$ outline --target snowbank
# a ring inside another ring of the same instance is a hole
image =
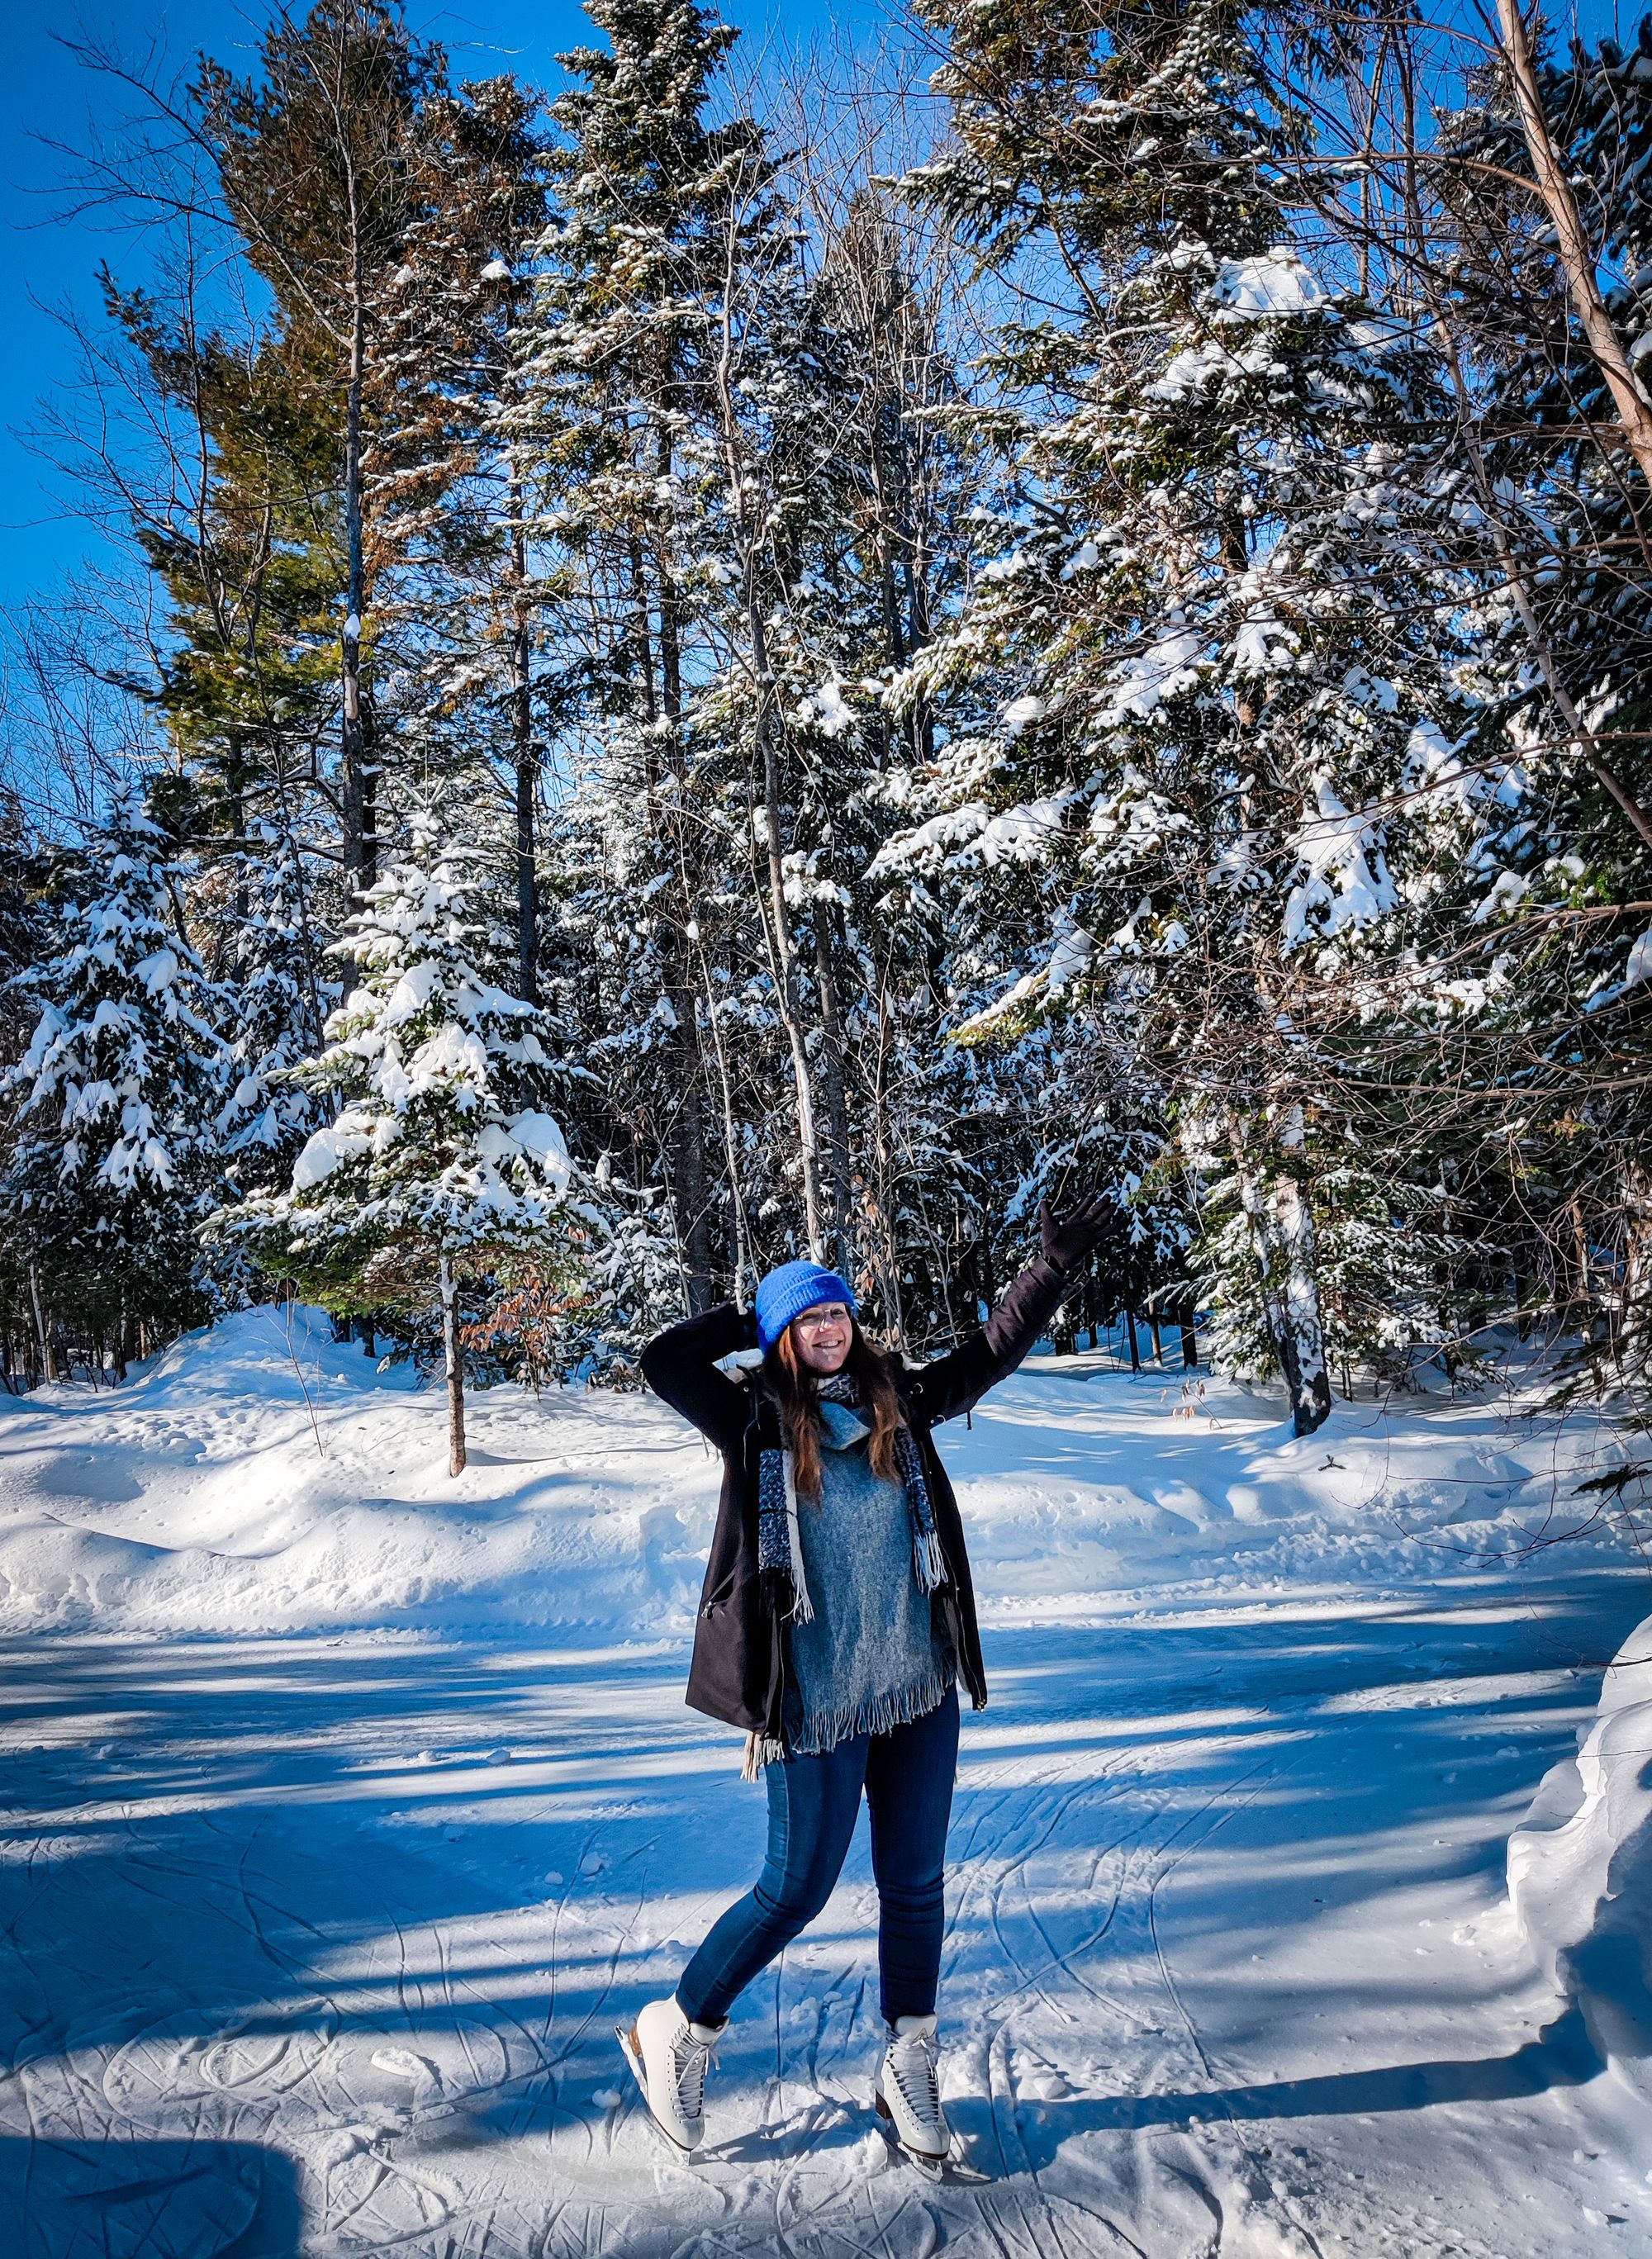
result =
[[[1565,1758],[1545,1776],[1524,1824],[1511,1836],[1508,1849],[1508,1888],[1517,1923],[1558,1992],[1577,2003],[1599,2052],[1632,2090],[1652,2103],[1652,1616],[1638,1626],[1606,1671],[1596,1721],[1587,1729],[1576,1758]]]
[[[438,1432],[443,1400],[402,1369],[381,1373],[357,1346],[335,1344],[320,1313],[262,1308],[183,1338],[120,1390],[45,1389],[0,1417],[0,1629],[93,1628],[126,1632],[238,1632],[350,1626],[625,1625],[643,1638],[693,1607],[709,1527],[694,1485],[681,1516],[659,1462],[682,1448],[667,1415],[651,1406],[632,1436],[637,1402],[580,1392],[482,1391],[474,1400],[473,1466],[456,1482],[446,1475]]]
[[[456,1482],[446,1474],[443,1397],[334,1342],[319,1315],[264,1308],[183,1339],[118,1391],[51,1388],[0,1407],[0,1630],[244,1633],[368,1627],[436,1631],[558,1624],[623,1641],[681,1640],[691,1628],[718,1490],[714,1458],[677,1417],[649,1396],[503,1387],[477,1393],[470,1409],[472,1464]],[[1418,1575],[1467,1571],[1557,1534],[1556,1515],[1600,1430],[1512,1417],[1509,1403],[1406,1400],[1399,1410],[1341,1405],[1316,1436],[1294,1440],[1273,1401],[1236,1386],[1149,1372],[1132,1379],[1085,1356],[1037,1358],[939,1440],[960,1490],[984,1621],[1000,1623],[1107,1621],[1168,1606],[1265,1605],[1284,1588],[1409,1593]]]

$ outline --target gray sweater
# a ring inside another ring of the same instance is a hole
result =
[[[789,1755],[816,1755],[862,1733],[879,1733],[925,1715],[940,1703],[955,1678],[955,1665],[935,1628],[930,1596],[920,1589],[914,1573],[912,1514],[901,1484],[876,1477],[869,1463],[869,1426],[856,1410],[825,1398],[820,1407],[822,1427],[822,1493],[818,1501],[799,1500],[798,1534],[814,1614],[811,1621],[793,1621],[787,1628],[793,1686],[788,1692],[785,1741]]]

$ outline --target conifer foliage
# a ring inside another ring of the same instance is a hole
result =
[[[12,1149],[0,1188],[0,1211],[12,1261],[22,1271],[41,1370],[56,1374],[63,1362],[58,1342],[65,1329],[95,1341],[119,1373],[139,1348],[210,1314],[213,1300],[195,1233],[217,1187],[216,1121],[224,1094],[226,1058],[219,1030],[224,1006],[182,930],[175,886],[181,874],[139,795],[120,797],[89,838],[46,959],[26,969],[19,984],[37,1015],[24,1052],[6,1076],[6,1095],[15,1110]]]
[[[1421,18],[1206,0],[917,0],[943,130],[819,85],[773,130],[763,75],[735,99],[732,28],[700,0],[596,0],[550,101],[506,75],[467,86],[390,0],[319,0],[272,18],[250,69],[208,61],[92,170],[97,194],[173,231],[140,279],[107,274],[82,449],[157,597],[75,643],[132,693],[131,744],[97,773],[143,775],[94,839],[43,822],[0,924],[16,958],[1,1185],[8,1338],[36,1374],[74,1337],[95,1366],[228,1299],[295,1286],[393,1351],[445,1364],[460,1464],[465,1373],[627,1377],[649,1329],[806,1250],[837,1263],[903,1349],[952,1339],[1026,1254],[1040,1195],[1080,1181],[1111,1192],[1121,1229],[1058,1322],[1064,1343],[1103,1329],[1278,1386],[1302,1434],[1348,1389],[1406,1385],[1424,1363],[1467,1386],[1490,1350],[1552,1335],[1591,1388],[1644,1392],[1652,1351],[1652,1155],[1644,1103],[1652,995],[1652,576],[1647,564],[1648,232],[1641,190],[1652,30],[1565,56],[1506,5],[1489,53]]]
[[[294,1164],[290,1185],[225,1212],[218,1229],[241,1240],[274,1276],[291,1278],[303,1293],[342,1317],[385,1314],[416,1329],[436,1306],[449,1393],[451,1472],[459,1474],[466,1462],[460,1295],[466,1278],[554,1237],[561,1241],[545,1267],[568,1266],[573,1172],[559,1122],[538,1102],[548,1063],[536,1008],[494,983],[479,965],[487,930],[475,913],[474,857],[440,844],[428,823],[417,830],[408,855],[369,890],[334,953],[354,969],[354,984],[327,1023],[319,1055],[289,1071],[299,1086],[341,1103],[332,1121],[312,1133]]]

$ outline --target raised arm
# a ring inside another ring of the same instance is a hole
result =
[[[694,1424],[721,1450],[735,1448],[744,1429],[749,1402],[745,1391],[716,1368],[716,1361],[737,1350],[757,1346],[755,1317],[730,1302],[668,1328],[644,1350],[640,1361],[644,1376],[653,1391]]]
[[[1050,1319],[1098,1244],[1116,1227],[1118,1211],[1112,1201],[1100,1196],[1086,1201],[1058,1220],[1046,1201],[1040,1208],[1042,1252],[1015,1280],[979,1330],[967,1336],[956,1349],[907,1377],[904,1385],[911,1415],[926,1424],[935,1424],[970,1409],[986,1391],[1013,1372],[1041,1336]]]

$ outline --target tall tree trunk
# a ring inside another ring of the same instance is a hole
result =
[[[439,1279],[448,1415],[450,1476],[457,1477],[465,1471],[466,1461],[462,1351],[459,1333],[456,1286],[448,1257],[444,1251],[439,1258]]]
[[[759,606],[751,606],[750,621],[755,637],[754,659],[761,681],[758,731],[762,772],[771,937],[779,1004],[791,1057],[808,1244],[812,1259],[822,1260],[826,1251],[822,1223],[819,1155],[814,1098],[785,887],[776,723]]]
[[[1292,1374],[1293,1423],[1299,1435],[1313,1433],[1330,1413],[1331,1392],[1325,1352],[1322,1316],[1318,1286],[1316,1236],[1309,1204],[1299,1179],[1284,1172],[1275,1178],[1271,1190],[1275,1243],[1282,1253],[1284,1270],[1284,1307],[1287,1339],[1295,1359]]]
[[[877,1035],[871,1102],[870,1176],[865,1201],[869,1240],[868,1253],[883,1311],[885,1333],[897,1351],[905,1349],[906,1342],[898,1245],[894,1217],[895,1167],[891,1131],[888,1081],[891,1047],[890,1018],[892,1010],[887,964],[879,962],[877,968]]]
[[[1577,1286],[1572,1299],[1577,1329],[1587,1356],[1597,1396],[1604,1393],[1607,1380],[1604,1357],[1605,1344],[1600,1303],[1595,1289],[1594,1268],[1581,1194],[1575,1193],[1565,1209],[1571,1226]]]
[[[516,852],[520,994],[528,1001],[538,1002],[538,912],[535,828],[538,766],[532,741],[531,714],[532,618],[527,595],[528,570],[524,491],[514,445],[509,460],[507,499],[510,520],[510,550],[513,593],[510,659],[512,749],[515,777]],[[507,341],[515,327],[517,283],[513,279],[508,289],[506,304]]]
[[[696,1314],[712,1307],[714,1253],[709,1177],[707,1162],[701,1082],[701,1058],[693,993],[680,972],[671,981],[671,991],[679,1019],[673,1043],[676,1104],[673,1146],[674,1194],[690,1309]]]
[[[530,643],[524,607],[519,602],[512,642],[512,728],[516,797],[516,852],[520,994],[526,1001],[538,1002],[538,909],[537,886],[535,818],[538,770],[531,734],[530,664]]]
[[[1632,1386],[1643,1393],[1652,1378],[1652,1172],[1638,1159],[1625,1171],[1622,1201],[1625,1231],[1623,1288],[1619,1334],[1619,1365]]]
[[[1310,1208],[1296,1176],[1273,1160],[1265,1176],[1250,1146],[1242,1119],[1234,1114],[1228,1126],[1241,1200],[1249,1226],[1266,1332],[1289,1391],[1295,1433],[1301,1436],[1314,1432],[1330,1413],[1331,1398],[1317,1277],[1315,1237]]]
[[[44,1380],[54,1381],[59,1379],[58,1361],[40,1290],[38,1265],[32,1261],[27,1268],[32,1306],[39,1350],[39,1368]]]
[[[852,1224],[852,1165],[849,1115],[844,1076],[844,1046],[835,962],[833,912],[828,902],[816,901],[814,917],[816,980],[821,1003],[822,1033],[822,1080],[828,1124],[828,1154],[831,1181],[833,1252],[838,1267],[851,1278],[854,1262]]]
[[[667,1055],[672,1062],[672,1192],[689,1309],[697,1314],[712,1306],[714,1249],[703,1107],[703,1065],[687,933],[695,922],[683,803],[686,783],[680,754],[682,708],[681,658],[674,581],[665,550],[669,532],[662,531],[657,543],[658,638],[652,627],[644,547],[640,537],[631,541],[630,558],[645,716],[649,723],[667,723],[667,749],[674,788],[663,823],[674,885],[676,915],[665,917],[661,937],[665,988],[674,1022]],[[670,425],[662,425],[656,440],[656,473],[663,485],[672,478],[672,440]],[[658,781],[651,773],[647,788],[652,801]],[[658,738],[651,727],[651,760]],[[655,687],[656,643],[659,681]]]
[[[32,1260],[27,1266],[30,1304],[33,1322],[36,1352],[35,1364],[43,1381],[49,1378],[47,1361],[47,1333],[39,1288],[38,1265]]]
[[[716,1067],[722,1108],[731,1215],[735,1236],[734,1298],[738,1308],[747,1308],[747,1275],[755,1285],[756,1265],[752,1254],[744,1192],[739,1175],[739,1144],[730,1078],[717,1011],[717,1002],[709,962],[702,940],[694,944],[701,969],[707,1010],[707,1030]]]
[[[767,935],[779,1008],[791,1057],[808,1244],[811,1257],[818,1262],[824,1255],[815,1110],[785,886],[779,730],[762,581],[763,497],[752,495],[746,448],[735,407],[733,376],[734,241],[730,239],[730,266],[723,296],[722,337],[716,374],[722,440],[730,502],[742,554],[744,603],[751,671],[758,702],[756,730],[765,822],[768,901]]]
[[[1538,193],[1552,224],[1556,251],[1579,323],[1616,408],[1627,440],[1646,480],[1652,484],[1652,407],[1641,395],[1625,348],[1614,325],[1599,285],[1599,253],[1589,239],[1562,153],[1555,146],[1542,103],[1535,53],[1520,0],[1496,0],[1502,46]]]
[[[361,674],[361,640],[367,601],[362,451],[362,420],[366,353],[366,297],[359,225],[353,234],[345,428],[344,502],[346,545],[346,616],[342,631],[342,720],[341,751],[345,887],[352,892],[371,887],[376,877],[375,780],[371,778]]]

